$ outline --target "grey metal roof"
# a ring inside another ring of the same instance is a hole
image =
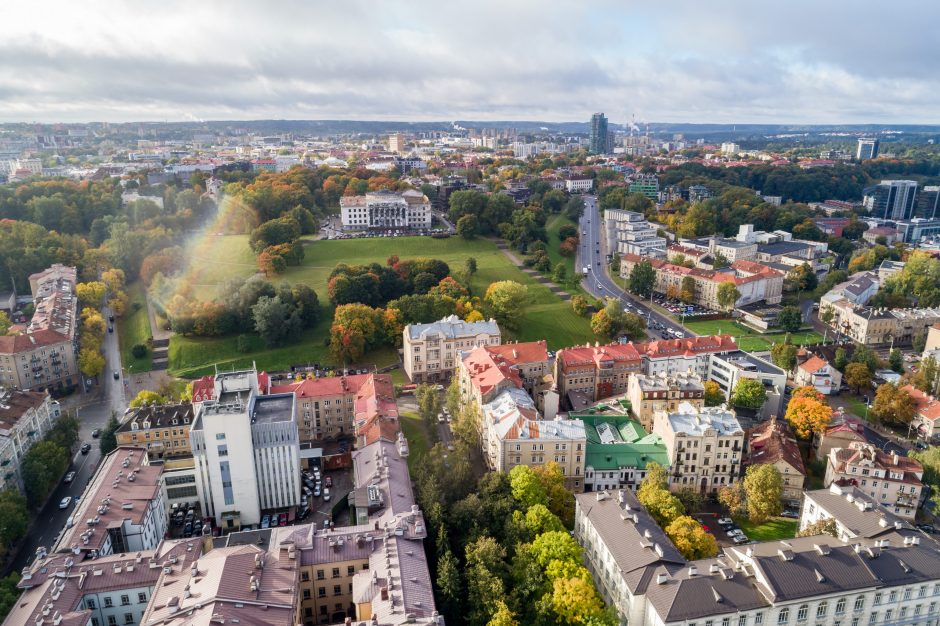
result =
[[[841,525],[857,538],[871,539],[896,530],[914,530],[911,525],[878,503],[856,487],[848,486],[842,487],[836,486],[830,488],[814,490],[805,492],[805,502],[813,502],[831,517],[837,519]]]
[[[406,328],[412,341],[427,336],[441,335],[450,339],[461,337],[473,336],[480,334],[499,335],[500,331],[497,323],[493,319],[475,322],[465,322],[455,315],[451,315],[436,322],[421,324],[410,324]]]
[[[809,244],[793,241],[783,241],[774,243],[758,245],[758,252],[761,253],[775,255],[782,255],[811,248],[813,247]]]
[[[740,611],[746,611],[770,606],[756,585],[754,579],[734,571],[732,563],[720,558],[692,561],[688,567],[673,567],[665,580],[655,579],[647,589],[647,597],[664,622],[674,622]],[[667,568],[659,567],[656,574],[667,573]]]
[[[817,537],[808,538],[814,540],[808,549],[793,549],[794,542],[772,542],[758,545],[777,548],[775,555],[754,556],[754,566],[760,571],[765,584],[765,591],[773,602],[783,601],[875,587],[879,583],[864,566],[861,556],[851,548],[832,538]],[[829,547],[825,554],[814,549],[813,545],[825,545]]]

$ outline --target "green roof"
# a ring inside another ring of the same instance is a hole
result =
[[[601,444],[588,442],[586,453],[586,466],[590,466],[596,471],[604,471],[613,470],[623,467],[645,468],[651,461],[666,466],[670,464],[665,446],[661,443],[655,444],[639,444],[635,443],[613,444]]]

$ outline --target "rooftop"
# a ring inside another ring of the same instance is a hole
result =
[[[782,461],[788,464],[798,473],[802,475],[806,474],[804,463],[796,440],[787,424],[783,421],[773,418],[761,423],[749,431],[749,437],[747,443],[749,448],[748,459],[749,464],[772,464]]]
[[[405,327],[405,331],[412,340],[425,339],[441,335],[446,339],[452,339],[466,337],[471,337],[481,334],[487,334],[493,336],[499,336],[500,332],[498,325],[494,319],[475,322],[466,322],[455,315],[451,315],[436,322],[421,324],[411,324]]]
[[[745,371],[753,371],[771,375],[785,375],[785,372],[771,363],[751,353],[740,350],[734,350],[721,355],[721,358],[736,368]]]
[[[828,488],[809,491],[805,492],[806,502],[811,501],[825,511],[827,515],[836,519],[846,530],[851,538],[872,539],[896,530],[916,531],[910,524],[881,505],[858,488],[851,486],[841,486],[834,484]]]
[[[9,436],[16,427],[19,420],[28,412],[39,408],[50,397],[46,392],[15,390],[0,390],[0,436]]]
[[[699,409],[686,401],[679,405],[677,412],[667,414],[667,420],[672,430],[677,433],[683,433],[690,436],[702,436],[710,429],[717,431],[718,436],[727,436],[739,434],[743,436],[743,431],[733,412],[720,407],[707,407]]]
[[[158,429],[173,426],[187,425],[192,422],[194,414],[193,406],[190,402],[176,404],[158,405],[150,405],[128,408],[125,412],[117,432],[128,432],[134,430]]]

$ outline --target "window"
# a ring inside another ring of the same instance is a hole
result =
[[[762,612],[758,612],[754,614],[754,622],[755,626],[759,626],[764,623],[763,622],[763,614]]]
[[[107,608],[113,607],[113,601],[111,597],[105,597],[104,600],[103,606]]]
[[[122,595],[121,596],[121,606],[125,606],[130,604],[130,599],[128,595],[124,594]]]
[[[335,578],[340,576],[340,570],[338,567],[334,567],[333,569],[332,567],[332,577]]]
[[[844,614],[846,605],[846,601],[845,598],[840,598],[836,605],[835,610],[835,614],[838,615]]]
[[[226,438],[226,436],[224,432],[220,432],[215,435],[216,440],[225,440]]]
[[[230,470],[230,466],[228,461],[220,462],[220,472],[222,480],[223,493],[225,504],[227,506],[234,505],[234,498]]]
[[[141,592],[139,593],[138,594],[138,603],[146,603],[147,601],[147,597],[145,592]]]
[[[333,588],[333,594],[336,595],[340,595],[342,594],[341,585],[334,585]]]
[[[817,619],[823,618],[826,616],[828,609],[828,602],[824,601],[817,606],[817,610],[816,615]]]
[[[927,589],[926,585],[924,585],[918,588],[918,598],[924,598],[927,594]]]
[[[880,592],[875,594],[873,604],[877,606],[881,604],[882,598],[882,592],[881,594]]]
[[[124,623],[125,625],[132,624],[135,622],[134,617],[132,613],[125,613],[124,616]]]
[[[325,571],[321,569],[316,571],[316,576],[317,580],[323,580],[325,577],[324,572]]]
[[[326,591],[325,587],[320,586],[322,587],[318,587],[318,597],[322,598],[327,596],[326,595]]]
[[[738,626],[747,626],[747,616],[745,615],[740,615],[738,621]]]
[[[855,601],[854,606],[854,611],[860,611],[864,609],[865,600],[863,596],[858,596]]]
[[[723,618],[722,622],[722,626],[730,626],[730,617],[725,617],[727,618]]]
[[[355,573],[355,566],[347,566],[347,575],[350,576],[354,575]]]
[[[893,609],[887,609],[885,613],[884,622],[887,623],[891,621],[893,614]]]
[[[86,603],[86,607],[89,609],[93,610],[96,608],[96,604],[94,599],[89,598]]]
[[[91,626],[100,626],[100,622],[99,622],[98,618],[94,617],[91,620]]]
[[[778,614],[778,619],[777,623],[782,625],[788,623],[789,619],[789,608],[785,607],[780,610]]]
[[[872,612],[870,615],[869,621],[869,625],[874,624],[878,621],[878,612]]]
[[[904,594],[903,599],[906,600],[910,600],[912,595],[912,589],[908,588],[904,590]]]
[[[117,621],[116,616],[112,615],[109,615],[107,619],[108,621],[108,625],[111,626],[115,626],[117,625]]]
[[[808,617],[808,605],[804,604],[799,607],[797,615],[797,622],[805,622]]]
[[[310,590],[308,589],[304,589],[303,592],[303,598],[306,599],[310,599],[311,595]]]

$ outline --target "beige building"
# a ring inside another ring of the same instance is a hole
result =
[[[160,459],[191,456],[192,452],[189,436],[190,425],[194,416],[192,403],[153,405],[127,409],[115,434],[118,445],[145,446],[151,459]]]
[[[60,415],[60,402],[53,401],[47,393],[43,392],[16,390],[5,390],[0,387],[0,490],[8,488],[19,489],[23,487],[20,466],[24,456],[34,443],[39,442],[52,427]]]
[[[601,399],[626,392],[630,376],[640,372],[642,367],[642,359],[636,346],[632,343],[575,347],[559,350],[556,356],[554,375],[560,396],[566,405],[573,408],[581,408],[580,404],[587,405]]]
[[[499,392],[512,387],[521,387],[535,399],[546,393],[552,379],[546,343],[544,340],[536,342],[516,343],[491,346],[481,346],[469,351],[462,352],[457,363],[457,377],[462,396],[466,402],[473,402],[479,407],[495,398]]]
[[[740,469],[743,455],[745,434],[733,412],[720,407],[714,407],[698,409],[690,403],[682,403],[675,412],[659,411],[654,416],[653,433],[661,436],[669,455],[671,468],[671,489],[678,489],[687,485],[704,493],[715,493],[722,487],[736,482],[740,476]]]
[[[836,482],[842,485],[854,485],[877,502],[898,516],[908,520],[914,520],[919,505],[922,488],[923,466],[912,458],[885,453],[871,444],[863,443],[852,443],[848,448],[832,449],[827,457],[825,483],[826,487]]]
[[[472,322],[465,322],[454,314],[436,322],[425,324],[413,324],[406,326],[403,332],[403,361],[405,372],[413,383],[434,382],[444,381],[453,375],[461,352],[485,345],[495,346],[501,343],[501,332],[495,320]]]
[[[782,480],[782,501],[785,506],[799,509],[806,477],[806,472],[801,453],[793,433],[784,421],[772,418],[761,423],[749,431],[746,465],[773,465],[778,471]]]
[[[34,300],[35,311],[24,335],[0,336],[0,386],[46,390],[54,388],[60,389],[76,386],[82,381],[78,370],[76,353],[77,333],[77,298],[75,294],[76,269],[57,264],[29,277]]]
[[[632,413],[647,431],[652,430],[654,417],[657,411],[673,412],[678,410],[679,404],[686,402],[699,409],[704,408],[704,385],[701,378],[693,374],[681,374],[670,376],[663,374],[658,375],[630,374],[628,381],[626,398],[630,401]]]

